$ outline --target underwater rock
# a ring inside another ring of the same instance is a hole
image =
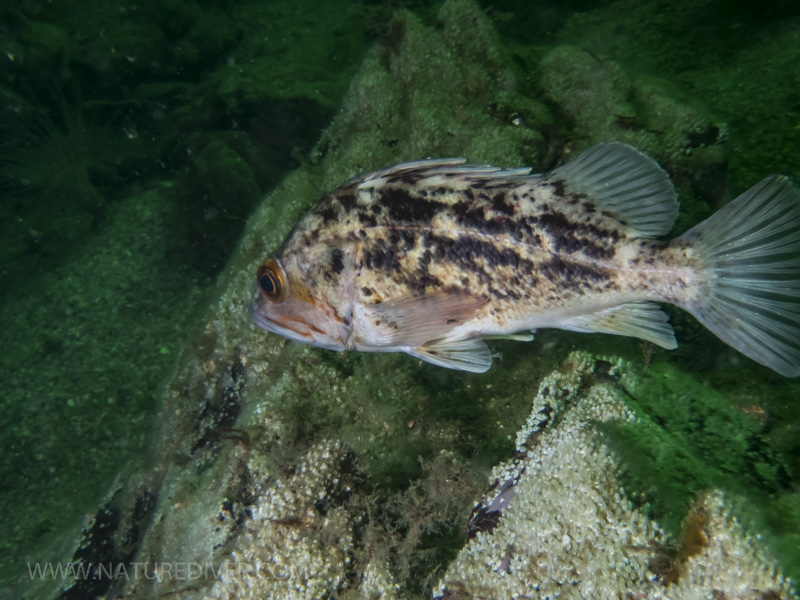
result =
[[[518,457],[494,468],[492,490],[474,507],[467,543],[441,579],[436,598],[616,598],[792,598],[791,585],[775,562],[766,555],[757,540],[748,537],[729,512],[721,491],[710,490],[702,493],[686,517],[682,539],[672,543],[658,525],[632,506],[619,480],[616,456],[606,446],[600,423],[635,421],[635,415],[626,407],[623,390],[637,376],[621,359],[604,359],[574,352],[558,370],[542,379],[528,422],[517,435]]]
[[[123,467],[130,474],[150,443],[155,401],[153,394],[172,369],[183,338],[183,329],[191,319],[191,309],[199,306],[200,279],[177,271],[183,268],[172,238],[177,217],[168,186],[157,186],[108,207],[106,223],[82,245],[71,250],[74,256],[45,272],[28,267],[26,285],[15,285],[9,276],[0,315],[0,342],[7,351],[0,361],[0,392],[4,403],[0,459],[4,489],[0,504],[4,513],[15,516],[4,520],[0,543],[0,580],[26,569],[25,563],[59,557],[70,536],[63,529],[79,529],[84,512],[93,512],[100,496]],[[53,302],[48,283],[58,280],[58,301]],[[162,273],[153,277],[154,265],[162,265]],[[147,327],[133,326],[146,320]]]
[[[468,41],[475,63],[463,61],[458,55],[467,41],[451,32],[452,40],[404,10],[396,16],[397,46],[377,45],[369,54],[350,89],[341,116],[332,124],[318,148],[318,166],[308,165],[289,175],[252,215],[236,256],[220,274],[215,301],[206,310],[204,328],[192,335],[162,396],[163,407],[152,449],[152,464],[128,483],[129,507],[120,506],[121,513],[133,512],[135,491],[143,486],[153,491],[154,505],[142,525],[133,562],[150,566],[157,576],[118,580],[114,591],[134,598],[169,597],[185,598],[228,593],[244,580],[216,582],[216,571],[229,560],[238,565],[248,543],[254,552],[293,534],[309,539],[307,567],[315,582],[307,597],[362,588],[367,595],[392,589],[399,559],[408,578],[414,558],[408,556],[440,522],[439,513],[426,516],[428,524],[419,528],[401,559],[392,555],[388,516],[357,529],[359,546],[349,550],[328,539],[347,538],[353,517],[342,506],[325,500],[337,516],[333,534],[317,521],[305,527],[305,504],[293,512],[267,511],[278,487],[318,495],[329,488],[307,470],[304,479],[290,476],[316,441],[314,429],[323,423],[361,451],[361,461],[380,471],[382,462],[390,467],[377,481],[403,481],[402,490],[420,469],[415,445],[405,438],[417,438],[427,453],[430,445],[448,447],[458,433],[456,427],[420,429],[407,414],[428,401],[415,364],[381,356],[365,366],[348,355],[332,357],[257,331],[244,310],[252,288],[252,270],[267,248],[276,246],[316,197],[357,170],[395,161],[402,155],[468,153],[500,163],[527,164],[540,136],[535,130],[496,117],[483,102],[501,96],[507,104],[532,105],[513,90],[510,74],[496,73],[498,49],[483,48],[481,39]],[[458,0],[449,5],[444,30],[452,32],[477,21],[490,38],[491,26],[475,4]],[[472,491],[451,498],[448,479],[440,485],[438,510],[448,518],[465,508]],[[186,581],[163,569],[164,565],[203,565],[203,577]],[[433,461],[442,471],[441,479],[459,471],[447,461]],[[317,552],[316,532],[339,558]],[[291,562],[290,545],[270,555]],[[408,101],[415,119],[402,118]],[[409,494],[409,504],[422,502],[416,494]],[[479,87],[479,103],[469,96]],[[273,536],[258,528],[275,528]]]
[[[541,87],[545,97],[556,106],[556,111],[571,121],[570,127],[580,134],[580,147],[612,139],[628,143],[657,159],[681,189],[681,212],[693,209],[694,197],[701,197],[721,200],[725,182],[727,126],[713,119],[698,108],[678,101],[666,91],[667,85],[654,78],[635,78],[613,60],[573,46],[559,46],[549,51],[541,60]],[[679,221],[679,226],[689,224]]]
[[[334,499],[346,500],[353,493],[352,482],[342,475],[342,464],[349,459],[340,442],[318,444],[311,448],[291,475],[276,482],[248,508],[249,514],[231,557],[219,566],[219,579],[209,593],[209,597],[223,599],[262,598],[320,598],[345,588],[350,569],[354,539],[353,529],[359,516]]]
[[[540,102],[518,93],[511,70],[502,63],[495,33],[479,7],[469,0],[452,0],[445,3],[440,14],[441,31],[426,26],[412,13],[402,10],[395,14],[386,41],[369,52],[346,97],[341,113],[324,134],[315,152],[318,161],[332,153],[349,161],[343,172],[351,175],[397,162],[429,156],[464,156],[473,161],[483,161],[506,166],[521,166],[537,162],[545,145],[540,129],[547,118],[547,110]],[[329,180],[329,189],[341,184],[340,180]],[[525,115],[525,120],[515,121],[514,113]]]

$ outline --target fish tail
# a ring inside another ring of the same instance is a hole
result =
[[[785,177],[772,176],[763,180],[679,238],[690,243],[699,264],[698,285],[685,306],[700,322],[726,343],[752,359],[788,377],[800,376],[800,194]]]

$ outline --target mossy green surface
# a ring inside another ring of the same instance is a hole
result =
[[[699,493],[714,488],[725,492],[739,519],[752,536],[761,535],[783,564],[787,575],[796,579],[798,575],[800,531],[800,502],[795,483],[798,477],[797,464],[790,459],[797,447],[787,448],[776,439],[765,425],[764,414],[754,412],[774,403],[774,399],[759,406],[739,404],[696,377],[660,359],[648,367],[632,386],[622,387],[637,418],[636,423],[613,423],[600,426],[621,461],[621,476],[630,498],[638,508],[660,523],[674,539],[681,540],[682,524]],[[784,402],[797,393],[797,384],[784,386]]]
[[[206,302],[208,288],[234,248],[246,217],[258,199],[305,157],[345,92],[368,41],[362,29],[352,27],[347,7],[332,2],[314,11],[297,2],[240,3],[223,6],[176,0],[125,5],[109,2],[13,3],[0,7],[2,66],[0,73],[0,290],[0,389],[3,409],[0,418],[0,475],[2,479],[0,545],[0,587],[25,572],[25,561],[59,557],[115,480],[122,481],[148,456],[161,387],[177,360],[196,308]]]
[[[55,273],[48,271],[30,273],[26,286],[17,287],[15,296],[6,299],[0,310],[3,326],[0,332],[3,409],[0,413],[0,471],[4,482],[0,511],[14,518],[3,519],[0,540],[0,578],[17,576],[25,563],[50,552],[48,546],[66,532],[74,530],[99,501],[119,472],[130,474],[147,452],[161,383],[177,359],[185,329],[202,296],[203,278],[190,274],[173,254],[172,233],[175,215],[169,201],[171,191],[164,186],[111,206],[105,224]],[[153,265],[164,265],[157,274],[153,272]]]
[[[729,126],[729,193],[738,194],[764,176],[777,172],[800,178],[800,160],[794,149],[800,145],[800,109],[796,100],[800,75],[795,67],[800,56],[800,9],[792,2],[770,2],[760,5],[750,3],[717,1],[702,3],[683,1],[666,3],[620,0],[590,5],[583,3],[574,12],[552,6],[553,25],[536,44],[573,43],[601,60],[619,61],[631,70],[668,81],[680,98],[707,109]],[[529,40],[518,19],[499,21],[500,30],[516,43]],[[497,2],[502,10],[528,12],[518,2]]]

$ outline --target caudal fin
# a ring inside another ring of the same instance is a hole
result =
[[[703,324],[725,342],[754,360],[788,377],[800,376],[800,194],[785,177],[773,176],[765,179],[683,235],[681,239],[690,241],[701,264],[701,283],[692,299],[685,307]]]

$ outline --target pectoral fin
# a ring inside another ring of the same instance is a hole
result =
[[[488,346],[478,336],[458,339],[443,339],[428,343],[408,351],[409,354],[432,364],[451,369],[480,373],[487,371],[491,367],[492,359]]]
[[[635,337],[651,342],[666,349],[673,349],[677,347],[673,329],[668,322],[668,317],[655,303],[644,301],[627,303],[587,315],[572,318],[566,323],[562,325],[562,329],[584,332],[596,332]]]
[[[375,327],[381,330],[384,345],[419,347],[433,340],[445,339],[454,328],[476,317],[478,312],[489,301],[485,297],[456,292],[441,291],[430,294],[405,296],[369,306],[368,313]]]

